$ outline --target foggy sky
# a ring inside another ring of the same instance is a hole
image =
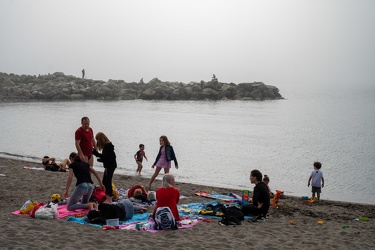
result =
[[[87,78],[104,80],[113,79],[121,79],[127,82],[138,82],[142,77],[146,83],[156,76],[163,81],[177,81],[187,83],[191,81],[210,80],[214,73],[221,82],[232,82],[236,83],[259,81],[281,88],[285,86],[364,85],[374,85],[375,77],[375,0],[316,0],[312,1],[296,0],[255,1],[249,0],[240,1],[204,0],[122,0],[118,1],[68,0],[61,1],[39,0],[0,0],[0,72],[35,75],[62,72],[68,75],[81,76],[81,70],[85,68]]]

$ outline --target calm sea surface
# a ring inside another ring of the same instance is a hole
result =
[[[254,101],[114,101],[34,102],[0,103],[0,156],[37,161],[44,155],[54,156],[59,159],[67,157],[70,152],[75,151],[74,140],[74,132],[80,125],[80,117],[89,116],[94,133],[101,131],[106,133],[115,146],[119,168],[115,172],[134,175],[136,167],[133,157],[140,143],[145,144],[145,151],[149,161],[144,163],[143,176],[150,177],[153,172],[151,166],[158,152],[160,135],[167,135],[174,147],[180,168],[171,170],[178,181],[242,189],[252,189],[253,185],[249,183],[249,172],[254,168],[271,177],[270,188],[284,190],[285,194],[296,196],[311,196],[311,191],[306,185],[314,161],[321,161],[326,184],[322,191],[322,199],[336,200],[375,204],[375,93],[374,89],[299,91],[290,89],[280,92],[287,100],[267,101],[260,102]],[[103,170],[101,163],[95,163],[95,169]]]

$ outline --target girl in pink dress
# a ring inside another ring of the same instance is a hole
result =
[[[163,135],[164,136],[161,136],[159,140],[160,142],[160,147],[159,152],[154,163],[151,167],[153,168],[156,166],[155,172],[154,173],[150,180],[148,187],[149,191],[151,189],[151,185],[163,167],[165,175],[166,174],[170,172],[169,171],[171,167],[171,162],[173,159],[176,169],[178,169],[178,163],[172,146],[171,146],[169,141],[167,137]]]

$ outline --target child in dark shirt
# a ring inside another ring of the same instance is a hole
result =
[[[134,156],[135,160],[137,164],[137,169],[136,171],[140,177],[141,174],[141,171],[143,167],[142,163],[143,159],[143,156],[148,162],[148,160],[145,154],[144,149],[144,144],[140,144],[139,147],[139,149]]]

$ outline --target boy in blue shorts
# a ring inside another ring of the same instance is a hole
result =
[[[145,148],[143,144],[140,144],[139,146],[139,150],[137,152],[134,156],[135,160],[137,164],[137,171],[136,171],[139,175],[139,176],[141,175],[141,171],[143,167],[142,163],[143,159],[143,156],[148,162],[148,160],[145,154],[144,149]]]
[[[317,193],[317,199],[319,202],[320,198],[321,188],[325,187],[324,186],[324,182],[323,173],[320,169],[321,169],[321,163],[319,162],[314,162],[313,167],[314,165],[314,170],[312,171],[308,181],[308,187],[310,186],[310,182],[311,180],[312,192],[312,199],[315,199],[315,193]]]

